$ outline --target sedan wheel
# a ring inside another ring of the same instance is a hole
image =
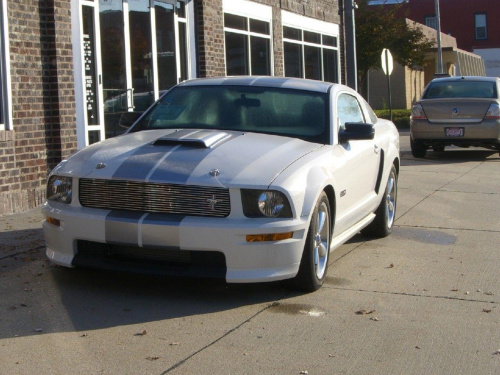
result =
[[[292,281],[293,288],[309,292],[317,290],[323,283],[326,276],[328,265],[330,243],[331,225],[330,221],[331,219],[329,202],[326,193],[322,192],[314,210],[311,221],[300,265],[298,274]]]
[[[422,158],[426,156],[427,148],[423,143],[416,141],[414,141],[410,136],[410,142],[411,150],[413,157],[418,158]]]

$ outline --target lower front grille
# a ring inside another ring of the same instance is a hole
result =
[[[176,249],[148,248],[109,244],[80,240],[76,243],[78,252],[74,259],[72,264],[77,267],[104,269],[176,276],[225,278],[226,272],[225,254],[215,251],[189,251]]]

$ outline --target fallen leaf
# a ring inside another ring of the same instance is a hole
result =
[[[87,337],[88,335],[89,334],[85,333],[80,336],[81,337]]]
[[[378,321],[380,320],[376,317],[371,317],[370,320],[374,321]]]
[[[42,332],[42,329],[40,328],[35,328],[34,331],[37,332]]]
[[[491,295],[489,296],[494,295],[492,292],[486,292],[483,294],[487,295]]]
[[[483,309],[482,311],[486,313],[489,313],[493,310],[489,309]]]
[[[417,346],[414,347],[417,349],[421,349],[421,347]]]
[[[394,268],[394,264],[392,262],[389,267],[390,268]]]
[[[457,289],[453,289],[450,291],[456,292],[459,290]]]
[[[301,374],[305,374],[305,375],[309,374],[307,370],[304,370],[299,373]]]
[[[497,350],[497,351],[492,354],[496,355],[500,355],[500,349]]]
[[[334,356],[336,355],[332,354],[327,355],[331,358],[336,357]]]
[[[145,330],[141,331],[143,332],[137,333],[133,336],[143,336],[147,334],[147,331]]]
[[[370,310],[368,311],[363,309],[363,310],[356,311],[355,314],[360,315],[366,315],[371,314],[375,312],[375,310]]]
[[[145,358],[151,361],[157,360],[161,357],[155,356],[149,356],[147,357]]]
[[[177,346],[180,344],[177,342],[172,342],[174,343],[170,343],[170,346]]]

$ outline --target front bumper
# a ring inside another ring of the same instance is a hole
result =
[[[80,243],[108,244],[125,248],[132,248],[136,257],[144,249],[144,254],[153,249],[157,252],[221,252],[225,259],[225,281],[236,283],[270,281],[292,278],[297,274],[308,228],[308,218],[279,220],[230,217],[225,218],[181,217],[169,215],[121,212],[81,207],[50,202],[43,205],[42,212],[45,216],[59,220],[60,226],[44,221],[43,226],[47,247],[46,255],[54,263],[68,267],[78,266],[78,249]],[[246,242],[246,235],[293,232],[293,238],[274,242]],[[197,264],[185,275],[194,276],[206,276],[202,271],[203,264]],[[123,269],[136,263],[129,259],[118,267],[116,262],[108,263],[110,269]],[[166,274],[181,275],[171,267],[165,267]],[[87,253],[86,262],[80,263],[93,268],[94,264]]]

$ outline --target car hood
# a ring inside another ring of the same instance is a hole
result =
[[[182,130],[158,130],[137,132],[114,138],[89,146],[62,163],[55,169],[53,173],[77,177],[104,179],[127,180],[180,184],[232,187],[267,187],[286,168],[295,161],[323,145],[288,137],[228,131],[184,129]]]

